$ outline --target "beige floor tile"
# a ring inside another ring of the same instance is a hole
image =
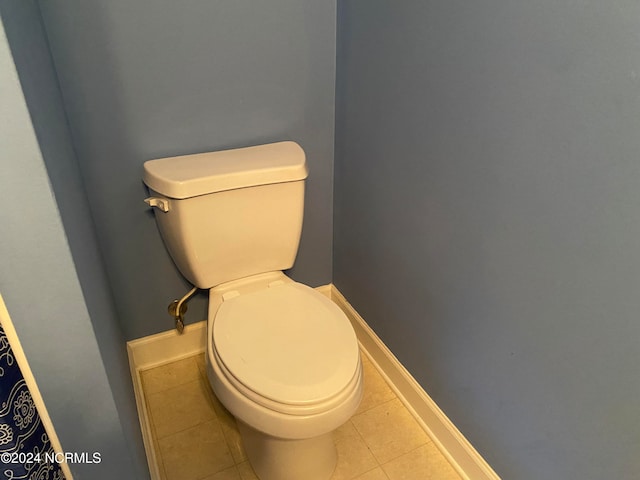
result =
[[[201,374],[206,377],[207,376],[206,372],[205,353],[197,354],[194,358]]]
[[[247,459],[234,418],[215,397],[207,379],[204,354],[201,354],[141,373],[155,440],[162,480],[258,480]],[[394,394],[370,360],[363,354],[363,368],[365,379],[365,389],[361,405],[353,418],[333,434],[338,452],[338,464],[331,480],[460,480],[457,474]]]
[[[351,420],[380,464],[385,463],[430,441],[426,434],[397,398],[355,416]]]
[[[376,467],[377,463],[371,452],[358,432],[350,421],[337,429],[333,434],[334,441],[338,454],[338,460],[337,465],[331,480],[350,480],[359,475]]]
[[[161,439],[159,442],[167,480],[198,480],[222,471],[233,466],[234,462],[224,440],[220,426],[217,420],[212,420]]]
[[[224,435],[235,462],[240,463],[247,459],[235,419],[232,415],[217,398],[210,385],[208,380],[205,375],[204,380],[207,387],[207,391],[211,399],[216,416],[221,424]]]
[[[234,466],[230,468],[217,473],[207,477],[201,480],[242,480],[236,467]]]
[[[382,469],[379,467],[355,478],[352,480],[388,480],[388,478]],[[418,478],[413,480],[419,480]]]
[[[395,398],[395,394],[391,389],[370,360],[363,354],[361,354],[363,363],[364,385],[364,394],[360,405],[356,413],[361,413],[388,401]]]
[[[141,372],[142,383],[145,395],[149,395],[181,385],[198,379],[200,372],[194,356],[174,362],[147,370]]]
[[[156,434],[159,439],[207,421],[216,418],[214,407],[204,379],[198,376],[197,380],[177,387],[152,394],[147,396],[147,404]]]
[[[222,417],[226,415],[231,416],[231,414],[215,395],[210,384],[209,380],[205,377],[203,377],[204,384],[206,385],[206,390],[212,403],[215,412],[218,417]]]
[[[461,480],[459,476],[453,468],[432,442],[430,442],[381,466],[390,480],[413,480],[417,479],[426,480]]]
[[[247,460],[246,453],[243,446],[240,434],[238,430],[236,420],[223,406],[221,411],[217,411],[217,417],[220,422],[225,439],[236,464],[241,463]]]
[[[160,480],[166,480],[166,475],[164,470],[164,466],[159,445],[155,432],[152,432],[153,438],[153,447],[156,458],[156,464],[159,472]]]
[[[236,464],[241,480],[259,480],[248,461],[246,461],[237,465]]]

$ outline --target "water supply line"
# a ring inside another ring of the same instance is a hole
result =
[[[175,327],[180,334],[182,334],[184,329],[184,315],[188,308],[186,302],[197,292],[198,288],[194,287],[186,294],[179,300],[174,300],[168,307],[168,313],[174,318],[175,322]]]

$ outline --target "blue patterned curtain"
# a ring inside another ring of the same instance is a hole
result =
[[[0,480],[64,480],[64,476],[59,466],[55,461],[54,452],[25,381],[16,361],[3,328],[0,324]]]

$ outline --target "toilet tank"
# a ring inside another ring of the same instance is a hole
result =
[[[149,188],[151,197],[144,201],[154,207],[156,221],[167,249],[181,273],[198,288],[208,289],[226,282],[261,273],[292,268],[296,256],[302,228],[304,200],[304,181],[307,176],[304,150],[295,142],[280,142],[272,144],[215,152],[150,160],[145,162],[143,180]]]

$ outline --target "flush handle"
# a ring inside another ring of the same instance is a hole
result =
[[[159,209],[166,213],[167,212],[169,211],[169,200],[163,198],[153,197],[149,197],[144,200],[144,202],[148,204],[150,207],[154,207]]]

